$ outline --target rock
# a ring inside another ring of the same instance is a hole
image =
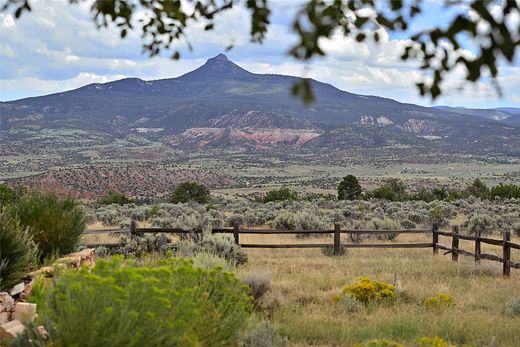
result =
[[[2,312],[0,312],[0,325],[6,323],[10,320],[10,312],[6,311]]]
[[[81,258],[80,262],[80,266],[91,268],[93,268],[95,264],[95,249],[91,248],[86,248],[79,252],[74,253],[69,255],[69,257],[79,257]]]
[[[77,255],[71,255],[66,257],[57,259],[55,263],[55,264],[59,265],[63,265],[68,268],[79,268],[81,264],[81,256]]]
[[[9,294],[5,292],[1,292],[0,295],[0,312],[7,311],[11,311],[14,306],[14,300]]]
[[[40,271],[47,277],[52,277],[54,273],[54,268],[51,266],[47,266],[40,269]]]
[[[38,326],[36,329],[37,333],[45,339],[47,339],[49,335],[48,332],[44,326]]]
[[[27,285],[26,283],[23,293],[20,294],[20,298],[22,299],[26,299],[27,298],[31,295],[33,287],[34,287],[35,281],[33,278]]]
[[[23,292],[25,288],[25,284],[22,282],[13,287],[10,292],[10,295],[13,296],[17,295]]]
[[[18,320],[25,323],[34,321],[36,317],[36,312],[37,304],[31,303],[17,302],[19,303],[16,303],[14,312],[13,316],[15,320]]]
[[[25,326],[18,320],[13,320],[9,322],[1,325],[0,326],[0,339],[3,338],[13,338],[19,335],[20,334],[24,332]]]
[[[37,270],[26,274],[24,277],[25,280],[32,280],[41,275],[42,273],[42,271],[41,270]]]

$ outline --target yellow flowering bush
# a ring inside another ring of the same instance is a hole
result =
[[[343,288],[343,293],[348,294],[352,296],[362,303],[366,305],[372,302],[379,302],[386,299],[394,299],[396,296],[396,291],[395,286],[384,282],[375,281],[365,277],[358,278],[356,283],[347,286]]]
[[[367,342],[362,344],[357,344],[353,346],[355,347],[404,347],[404,344],[391,340],[385,339],[372,339]]]
[[[435,309],[450,308],[455,306],[455,302],[454,298],[450,295],[441,293],[435,296],[429,298],[425,300],[423,304],[426,308],[431,309]]]
[[[443,338],[437,336],[433,338],[427,337],[423,337],[417,340],[417,347],[455,347],[457,346],[445,341]],[[466,345],[465,345],[462,347],[471,347]]]

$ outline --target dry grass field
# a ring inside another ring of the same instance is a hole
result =
[[[433,255],[431,249],[348,249],[346,255],[337,257],[327,257],[318,249],[248,249],[249,262],[238,270],[242,276],[250,272],[269,272],[271,276],[271,288],[262,303],[262,311],[279,325],[283,334],[288,336],[291,346],[349,346],[375,338],[386,338],[409,344],[424,336],[441,336],[457,345],[468,344],[472,346],[520,346],[520,318],[511,318],[503,313],[512,300],[520,298],[520,270],[511,269],[511,279],[502,279],[501,264],[484,260],[476,266],[472,258],[461,256],[458,263],[452,262],[450,255]],[[404,290],[393,304],[363,308],[357,312],[348,312],[332,300],[333,295],[340,293],[343,286],[352,283],[361,276],[392,283],[398,278]],[[426,308],[423,303],[426,299],[441,293],[453,295],[456,307],[434,310]],[[269,236],[243,235],[240,241],[246,243],[286,243],[297,241],[291,236]],[[430,237],[400,235],[398,242],[430,242]],[[500,254],[501,247],[482,245],[482,253]],[[474,243],[461,241],[461,248],[472,252]],[[520,261],[520,252],[512,250],[513,261]],[[314,243],[331,241],[321,238],[305,240]],[[447,245],[447,240],[439,240]]]

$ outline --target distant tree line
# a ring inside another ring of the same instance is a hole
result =
[[[341,182],[338,187],[338,200],[375,199],[394,201],[402,201],[417,200],[429,202],[437,200],[451,201],[473,196],[482,199],[490,199],[501,198],[505,199],[520,198],[520,185],[506,184],[501,184],[492,187],[488,187],[479,179],[475,179],[472,184],[461,190],[450,190],[440,187],[436,187],[431,189],[423,187],[412,193],[404,183],[398,179],[392,178],[387,180],[382,186],[371,191],[363,191],[356,177],[352,175],[347,175]]]
[[[461,190],[453,189],[449,190],[441,187],[428,188],[422,187],[413,192],[401,180],[393,178],[387,179],[381,187],[368,191],[363,189],[356,176],[350,175],[346,175],[338,185],[337,196],[337,200],[367,200],[374,199],[385,200],[394,202],[405,201],[423,201],[427,202],[438,201],[452,201],[466,198],[472,196],[481,199],[508,199],[515,198],[520,199],[520,185],[508,184],[501,184],[491,187],[486,186],[480,179],[475,179],[472,184]],[[264,195],[256,199],[256,201],[265,203],[272,202],[304,200],[309,201],[315,200],[321,198],[332,200],[336,198],[332,195],[327,195],[315,193],[302,195],[284,186],[283,188],[271,190]]]
[[[210,195],[210,191],[205,185],[194,182],[183,182],[176,186],[165,199],[167,202],[176,204],[177,203],[198,202],[196,203],[204,204],[209,203]],[[107,194],[97,199],[97,203],[101,205],[109,205],[113,204],[124,205],[134,203],[136,203],[136,200],[125,195],[119,192],[109,191]],[[0,196],[2,193],[0,190]]]

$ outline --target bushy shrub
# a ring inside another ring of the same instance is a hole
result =
[[[513,233],[517,236],[520,237],[520,223],[515,223],[514,225],[513,223],[512,229]]]
[[[402,228],[400,222],[386,217],[382,219],[378,218],[374,218],[370,220],[367,224],[367,229],[374,230],[398,230]],[[392,233],[390,234],[376,234],[375,237],[381,240],[394,240],[398,235],[398,233]]]
[[[405,347],[405,345],[393,340],[390,340],[385,338],[383,339],[372,339],[368,341],[365,343],[359,344],[355,344],[354,347]]]
[[[402,201],[407,199],[406,187],[403,182],[397,179],[391,178],[386,181],[381,187],[374,190],[370,192],[369,196],[378,199],[393,201]]]
[[[107,261],[100,260],[91,272],[84,270],[67,272],[57,279],[53,288],[48,291],[38,320],[49,330],[48,346],[196,346],[239,345],[246,329],[252,306],[247,287],[231,273],[218,270],[207,271],[195,268],[190,262],[174,259],[153,266],[137,267],[130,262],[123,262],[120,258]]]
[[[428,212],[430,221],[431,221],[431,224],[436,224],[440,227],[446,224],[446,223],[442,209],[440,206],[436,206],[431,208]]]
[[[332,223],[326,216],[322,215],[315,211],[309,210],[297,212],[282,211],[270,224],[274,229],[291,230],[326,230],[332,228]]]
[[[4,210],[0,210],[0,290],[9,288],[19,282],[32,263],[35,259],[36,247],[30,236],[25,228],[21,227],[19,222],[16,217]]]
[[[339,306],[346,312],[350,313],[359,311],[363,306],[363,304],[352,295],[346,294],[339,296],[336,301]]]
[[[343,179],[338,186],[338,200],[355,200],[360,198],[363,192],[358,180],[355,176],[351,175],[346,175]]]
[[[486,214],[474,213],[468,220],[467,229],[471,235],[477,235],[479,232],[482,235],[490,235],[493,231],[495,226],[493,218]]]
[[[35,192],[24,196],[14,205],[10,207],[11,213],[15,213],[18,217],[20,221],[20,225],[27,228],[31,236],[38,248],[40,260],[50,257],[67,254],[73,251],[78,242],[85,227],[84,217],[84,213],[76,201],[70,198],[60,199],[54,194],[49,194]]]
[[[164,234],[158,233],[154,234],[150,233],[134,235],[133,237],[125,235],[121,239],[122,246],[106,250],[110,254],[118,254],[133,257],[142,257],[148,254],[158,254],[163,255],[173,248],[173,244],[170,238]]]
[[[322,253],[326,256],[340,256],[345,255],[347,250],[345,246],[344,245],[340,245],[339,250],[337,253],[334,253],[334,246],[330,246],[328,245],[321,248]]]
[[[511,316],[520,317],[520,298],[517,298],[511,302],[506,309],[506,315]]]
[[[447,342],[442,338],[437,336],[433,338],[429,337],[423,337],[418,339],[417,342],[417,347],[455,347],[457,346],[452,344],[448,342]]]
[[[195,182],[185,182],[180,184],[179,184],[169,196],[169,202],[176,204],[179,203],[186,203],[192,201],[201,204],[205,204],[209,202],[210,193],[207,187],[202,184]]]
[[[417,224],[408,219],[405,219],[400,222],[402,227],[406,229],[415,229],[417,226]]]
[[[264,203],[273,202],[287,201],[298,200],[298,194],[288,188],[279,188],[281,189],[273,190],[269,191],[263,198],[262,200]]]
[[[18,196],[16,192],[7,185],[5,184],[0,184],[0,208],[1,208],[15,202],[17,200]]]
[[[380,282],[364,277],[358,278],[356,283],[347,286],[343,288],[343,293],[347,294],[352,296],[362,303],[366,305],[373,302],[380,302],[384,300],[390,300],[396,298],[396,291],[395,286],[389,284],[384,282]]]
[[[193,263],[195,267],[204,269],[205,270],[211,270],[217,268],[219,268],[225,271],[233,271],[235,268],[233,264],[222,258],[212,253],[201,252],[192,257]]]
[[[265,319],[260,320],[256,319],[252,321],[252,326],[248,332],[244,340],[244,347],[283,347],[287,345],[287,340],[285,337],[281,336],[276,325]]]
[[[289,230],[296,230],[297,228],[296,214],[292,212],[284,211],[283,211],[272,221],[271,226],[276,229]]]
[[[133,200],[129,198],[123,194],[118,192],[109,191],[106,195],[98,199],[97,202],[102,205],[109,205],[114,204],[123,205],[133,203]]]
[[[425,308],[432,309],[439,309],[450,308],[455,306],[455,302],[454,298],[450,295],[441,293],[435,296],[426,299],[423,304]]]
[[[50,284],[47,280],[43,274],[39,275],[38,275],[34,278],[32,288],[30,292],[30,296],[27,299],[28,302],[37,304],[39,306],[42,304],[45,296],[46,291]]]
[[[270,288],[271,284],[271,278],[269,273],[265,272],[250,272],[244,276],[243,280],[245,284],[249,287],[253,300],[255,307],[259,307],[260,301]]]
[[[180,241],[177,245],[177,251],[179,255],[186,257],[192,257],[201,252],[214,254],[222,258],[235,265],[240,265],[247,262],[247,254],[227,236],[222,234],[204,234],[202,238],[191,241],[186,240]]]

